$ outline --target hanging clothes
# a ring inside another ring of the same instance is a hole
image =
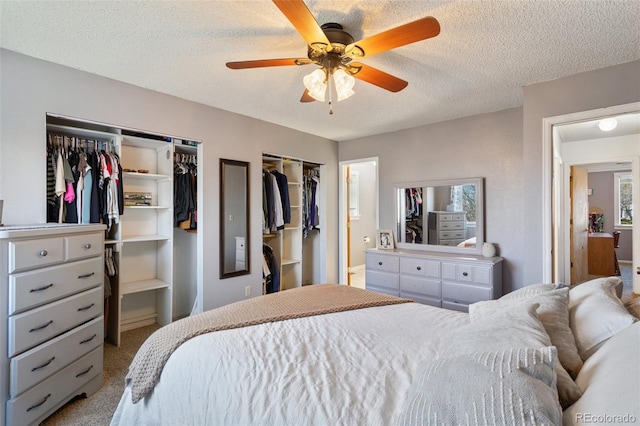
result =
[[[288,209],[287,218],[290,224],[290,208],[288,194],[288,185],[286,181],[286,176],[279,174],[285,178],[277,178],[274,173],[263,169],[263,195],[266,200],[263,205],[264,226],[263,233],[267,234],[276,232],[284,228],[285,222],[285,209]],[[285,206],[282,199],[286,199],[286,206]]]
[[[272,249],[268,244],[263,244],[263,260],[267,267],[263,269],[263,281],[266,294],[272,293],[280,291],[280,286],[279,265]]]
[[[88,224],[104,222],[110,228],[112,224],[119,222],[119,216],[124,213],[122,171],[119,159],[110,142],[91,140],[50,133],[47,134],[47,222]],[[97,150],[100,144],[101,151]]]
[[[197,229],[197,159],[195,155],[187,155],[178,153],[174,153],[174,226],[183,229]]]
[[[307,169],[303,176],[303,227],[303,237],[307,237],[312,229],[319,229],[319,211],[317,203],[317,189],[320,181],[319,170],[315,169]]]

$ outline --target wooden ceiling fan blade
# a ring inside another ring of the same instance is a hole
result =
[[[351,74],[356,78],[392,92],[398,92],[404,89],[408,84],[408,82],[392,75],[369,66],[359,63],[351,63],[349,68],[353,72],[354,68],[359,68],[358,72]]]
[[[354,42],[346,47],[345,52],[349,53],[356,46],[364,51],[364,56],[368,57],[373,55],[405,45],[437,36],[440,31],[440,26],[437,20],[432,17],[426,17],[392,29],[391,29],[370,37]]]
[[[315,99],[309,95],[308,90],[305,89],[305,90],[300,100],[301,103],[315,102]]]
[[[247,61],[227,62],[226,65],[228,68],[235,69],[244,69],[266,67],[286,66],[301,65],[305,65],[313,62],[307,58],[284,58],[282,59],[275,59],[253,60]]]
[[[316,43],[321,43],[326,45],[330,48],[331,44],[323,31],[305,4],[302,0],[273,0],[274,3],[281,11],[298,31],[309,45]]]

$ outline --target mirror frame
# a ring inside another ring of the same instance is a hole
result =
[[[398,249],[406,249],[436,252],[456,253],[462,255],[466,254],[481,255],[482,251],[482,246],[485,241],[484,222],[485,218],[484,203],[484,178],[468,178],[464,179],[454,179],[430,181],[403,182],[394,184],[395,210],[395,226],[396,234],[398,231],[398,226],[403,215],[400,211],[400,205],[398,191],[406,188],[423,187],[452,186],[464,184],[476,184],[476,246],[472,247],[464,248],[453,246],[434,245],[400,242],[400,235],[396,236]]]
[[[220,244],[219,248],[220,266],[220,279],[228,278],[238,276],[250,274],[250,222],[249,217],[250,213],[249,180],[249,162],[225,159],[220,158]],[[226,238],[225,228],[227,213],[225,210],[225,190],[227,183],[226,166],[236,166],[244,168],[245,186],[245,195],[244,199],[245,205],[245,219],[244,223],[245,229],[245,242],[244,246],[245,260],[245,267],[244,269],[225,272],[225,264],[227,260],[225,256]]]

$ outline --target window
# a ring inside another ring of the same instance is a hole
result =
[[[631,227],[633,223],[633,206],[632,202],[633,184],[632,174],[628,172],[622,173],[614,173],[614,207],[616,212],[615,215],[615,227]]]
[[[476,219],[476,188],[474,184],[453,186],[451,191],[452,203],[456,211],[462,211],[466,212],[466,218],[467,222],[475,223]]]

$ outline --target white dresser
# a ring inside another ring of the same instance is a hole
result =
[[[496,299],[502,295],[502,257],[486,258],[478,256],[408,250],[383,250],[371,249],[366,251],[366,289],[415,300],[417,302],[443,308],[468,312],[468,305],[478,301]]]
[[[428,240],[429,244],[451,246],[455,246],[466,239],[466,212],[461,212],[432,211],[428,213]]]
[[[103,286],[104,272],[104,225],[72,225],[44,224],[29,226],[6,226],[0,228],[0,268],[1,286],[0,309],[0,384],[3,401],[0,405],[0,420],[10,426],[37,424],[76,395],[91,395],[103,385],[103,349],[104,333],[103,316],[104,294]]]

